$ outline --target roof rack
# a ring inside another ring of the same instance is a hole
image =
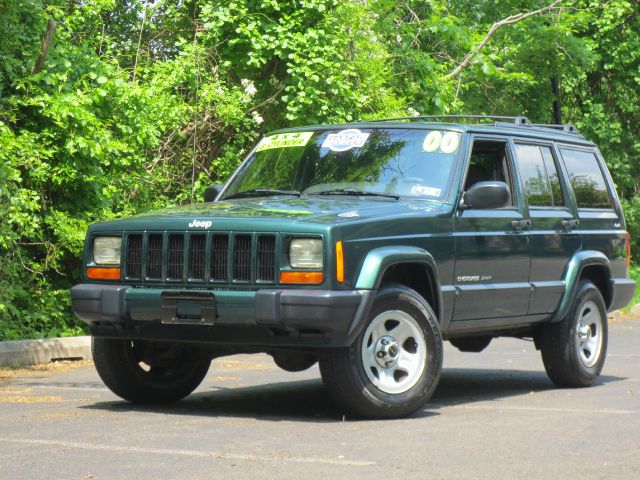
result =
[[[509,120],[517,125],[531,125],[531,123],[527,117],[523,116],[503,116],[481,115],[418,115],[420,116],[400,117],[386,118],[382,119],[370,120],[366,122],[381,122],[403,120],[409,120],[440,119],[463,119],[486,120],[502,121]]]
[[[558,129],[568,133],[579,134],[578,130],[576,126],[571,124],[532,124],[532,126],[537,127],[550,128],[554,129]]]
[[[505,116],[483,115],[420,115],[418,116],[385,118],[373,120],[366,120],[367,123],[373,123],[393,121],[403,120],[414,121],[421,120],[444,119],[454,119],[487,120],[494,121],[495,125],[503,125],[508,126],[513,125],[530,127],[547,128],[559,130],[571,134],[580,135],[577,128],[571,124],[532,124],[526,116]],[[361,120],[352,123],[363,122]]]

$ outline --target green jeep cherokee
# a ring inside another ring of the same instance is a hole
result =
[[[435,391],[442,367],[444,339],[463,351],[480,352],[497,336],[533,338],[552,382],[561,387],[582,387],[594,383],[603,368],[607,347],[607,313],[629,303],[636,284],[628,278],[629,242],[620,203],[600,152],[571,126],[534,126],[524,117],[484,117],[476,123],[439,123],[440,116],[287,129],[272,133],[259,142],[224,187],[209,187],[205,202],[92,225],[86,237],[83,283],[72,288],[73,311],[91,327],[95,367],[106,385],[118,396],[133,402],[169,402],[188,396],[201,382],[213,358],[238,353],[267,352],[286,371],[302,371],[319,361],[322,377],[336,402],[348,411],[364,417],[398,417],[417,411]]]

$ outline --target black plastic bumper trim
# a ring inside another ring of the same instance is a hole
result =
[[[631,279],[621,279],[617,278],[611,280],[613,295],[613,299],[608,311],[612,311],[624,307],[632,300],[636,287],[636,282]]]
[[[131,287],[122,285],[106,285],[80,284],[72,287],[71,291],[72,307],[74,312],[79,318],[88,323],[92,323],[97,321],[116,322],[120,322],[126,319],[126,296],[127,290]]]
[[[344,337],[346,342],[359,332],[358,327],[368,313],[370,302],[375,292],[371,290],[339,291],[313,290],[261,290],[256,293],[256,324],[298,331],[309,331],[316,330],[324,335]]]
[[[375,296],[376,290],[341,291],[264,289],[255,293],[255,314],[243,324],[236,324],[239,329],[230,328],[224,317],[202,325],[195,338],[191,338],[192,328],[175,329],[168,325],[152,321],[133,321],[128,313],[127,292],[132,287],[119,285],[82,284],[73,287],[71,293],[73,309],[77,316],[90,325],[94,335],[108,336],[116,332],[128,332],[134,338],[147,338],[146,332],[154,338],[163,337],[167,340],[186,341],[201,341],[215,343],[225,343],[225,336],[222,332],[236,332],[226,340],[235,343],[242,339],[237,334],[244,330],[248,344],[255,342],[254,334],[261,332],[278,331],[284,334],[280,337],[276,335],[269,339],[260,333],[260,343],[290,345],[347,346],[352,343],[364,324]],[[208,327],[215,330],[205,331]]]

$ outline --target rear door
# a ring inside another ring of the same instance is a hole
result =
[[[456,257],[454,279],[457,296],[454,307],[453,328],[458,321],[504,318],[527,315],[530,288],[528,284],[530,256],[529,235],[518,185],[514,180],[513,156],[508,138],[502,137],[482,137],[476,136],[473,140],[471,153],[467,162],[464,191],[479,181],[499,180],[507,183],[511,190],[511,198],[507,206],[495,209],[458,209],[454,221]]]
[[[603,253],[609,258],[614,275],[624,276],[626,236],[622,219],[621,213],[618,209],[619,201],[617,201],[615,191],[611,190],[612,182],[602,159],[595,148],[564,145],[560,145],[559,150],[575,197],[580,223],[578,230],[582,238],[582,250],[596,250]]]
[[[580,235],[576,233],[579,225],[575,205],[565,183],[564,176],[558,173],[561,172],[557,156],[552,143],[538,142],[515,139],[514,146],[517,167],[526,202],[531,223],[530,229],[531,243],[531,266],[529,280],[532,290],[527,314],[542,314],[554,312],[564,291],[563,275],[567,264],[573,253],[580,249]]]

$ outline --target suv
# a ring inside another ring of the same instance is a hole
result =
[[[130,402],[168,402],[186,397],[201,383],[213,358],[232,354],[266,352],[286,371],[302,371],[319,361],[322,377],[336,403],[362,417],[399,417],[417,411],[433,394],[441,374],[444,339],[462,351],[481,352],[495,336],[532,338],[541,353],[548,376],[559,387],[583,387],[594,383],[603,368],[607,346],[607,312],[627,305],[636,285],[628,278],[629,238],[613,183],[598,149],[571,126],[535,126],[523,117],[483,117],[475,124],[467,123],[472,116],[454,123],[440,123],[437,116],[282,129],[262,139],[223,187],[209,187],[204,202],[92,225],[87,232],[84,260],[84,282],[72,288],[73,311],[91,327],[95,367],[106,385],[116,394]]]

